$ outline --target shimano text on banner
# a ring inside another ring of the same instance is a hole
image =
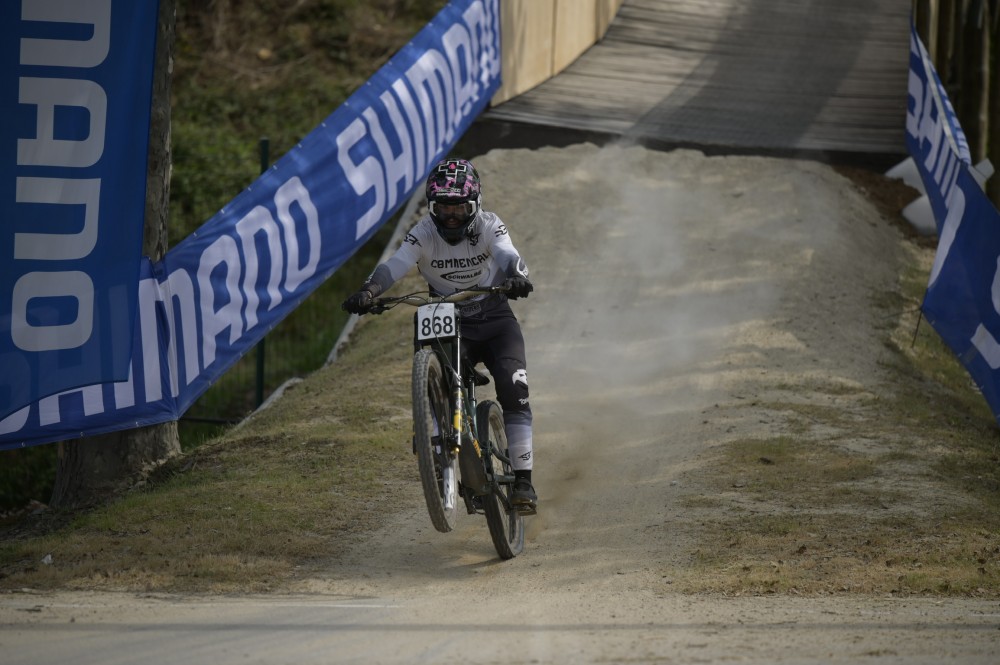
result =
[[[922,309],[929,322],[965,367],[982,392],[996,417],[1000,422],[1000,233],[1000,214],[988,199],[971,173],[971,159],[967,142],[943,87],[915,30],[911,30],[911,46],[907,124],[908,149],[918,168],[933,211],[938,232],[938,244]]]
[[[46,396],[81,386],[127,379],[130,361],[142,242],[150,103],[157,24],[157,0],[7,0],[0,4],[0,229],[0,420]]]
[[[489,102],[501,82],[498,0],[454,0],[363,86],[256,181],[155,265],[144,260],[138,285],[139,305],[128,381],[83,387],[42,399],[0,421],[0,448],[23,446],[177,419],[202,393],[375,233],[421,183],[432,165],[446,154]]]

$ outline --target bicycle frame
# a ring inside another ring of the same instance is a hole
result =
[[[449,316],[443,319],[442,325],[446,328],[451,320],[452,328],[439,335],[434,329],[437,323],[433,313],[435,308],[456,303],[478,294],[495,292],[498,290],[485,288],[460,291],[446,296],[426,297],[415,294],[393,298],[381,298],[373,311],[377,313],[401,303],[420,307],[414,318],[414,350],[429,348],[438,355],[443,368],[450,372],[451,387],[452,429],[446,444],[452,454],[458,455],[463,486],[475,496],[490,492],[490,484],[494,480],[484,464],[484,455],[494,451],[483,451],[476,415],[476,369],[463,367],[465,359],[462,352],[461,317],[456,307],[451,310]],[[426,308],[431,308],[427,317],[422,319],[420,312]],[[470,499],[463,494],[472,513]],[[425,326],[423,339],[419,328]]]

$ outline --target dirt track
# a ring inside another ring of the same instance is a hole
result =
[[[376,663],[465,661],[479,663],[653,662],[752,663],[995,663],[1000,651],[1000,605],[994,601],[846,596],[816,598],[687,596],[674,591],[672,573],[689,563],[698,521],[681,501],[711,469],[702,462],[714,447],[739,438],[772,435],[782,427],[780,418],[752,406],[755,399],[805,378],[871,387],[878,384],[880,344],[871,294],[893,288],[901,258],[901,237],[843,177],[815,162],[587,146],[492,152],[475,160],[485,180],[484,203],[503,217],[531,268],[537,292],[515,306],[528,340],[541,515],[531,519],[526,553],[509,563],[497,560],[482,520],[468,517],[452,535],[434,532],[424,512],[418,486],[386,525],[291,596],[243,598],[143,598],[96,594],[5,600],[0,617],[20,624],[0,635],[0,648],[26,655],[19,663],[54,662],[70,654],[94,655],[75,662],[127,662],[140,648],[167,654],[156,662],[343,662]],[[49,608],[36,624],[28,611],[33,604]]]

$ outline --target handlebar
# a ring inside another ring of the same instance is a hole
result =
[[[435,303],[452,303],[466,300],[476,295],[505,293],[509,290],[503,286],[494,286],[492,287],[473,287],[456,291],[450,294],[435,294],[429,291],[420,291],[400,296],[375,298],[369,312],[373,314],[380,314],[401,304],[405,304],[419,307],[420,306]]]

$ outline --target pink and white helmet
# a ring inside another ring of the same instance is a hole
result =
[[[478,173],[472,163],[463,159],[447,159],[438,163],[431,171],[427,179],[425,192],[428,200],[429,214],[439,233],[449,244],[456,244],[471,234],[472,228],[481,208],[481,183]]]

